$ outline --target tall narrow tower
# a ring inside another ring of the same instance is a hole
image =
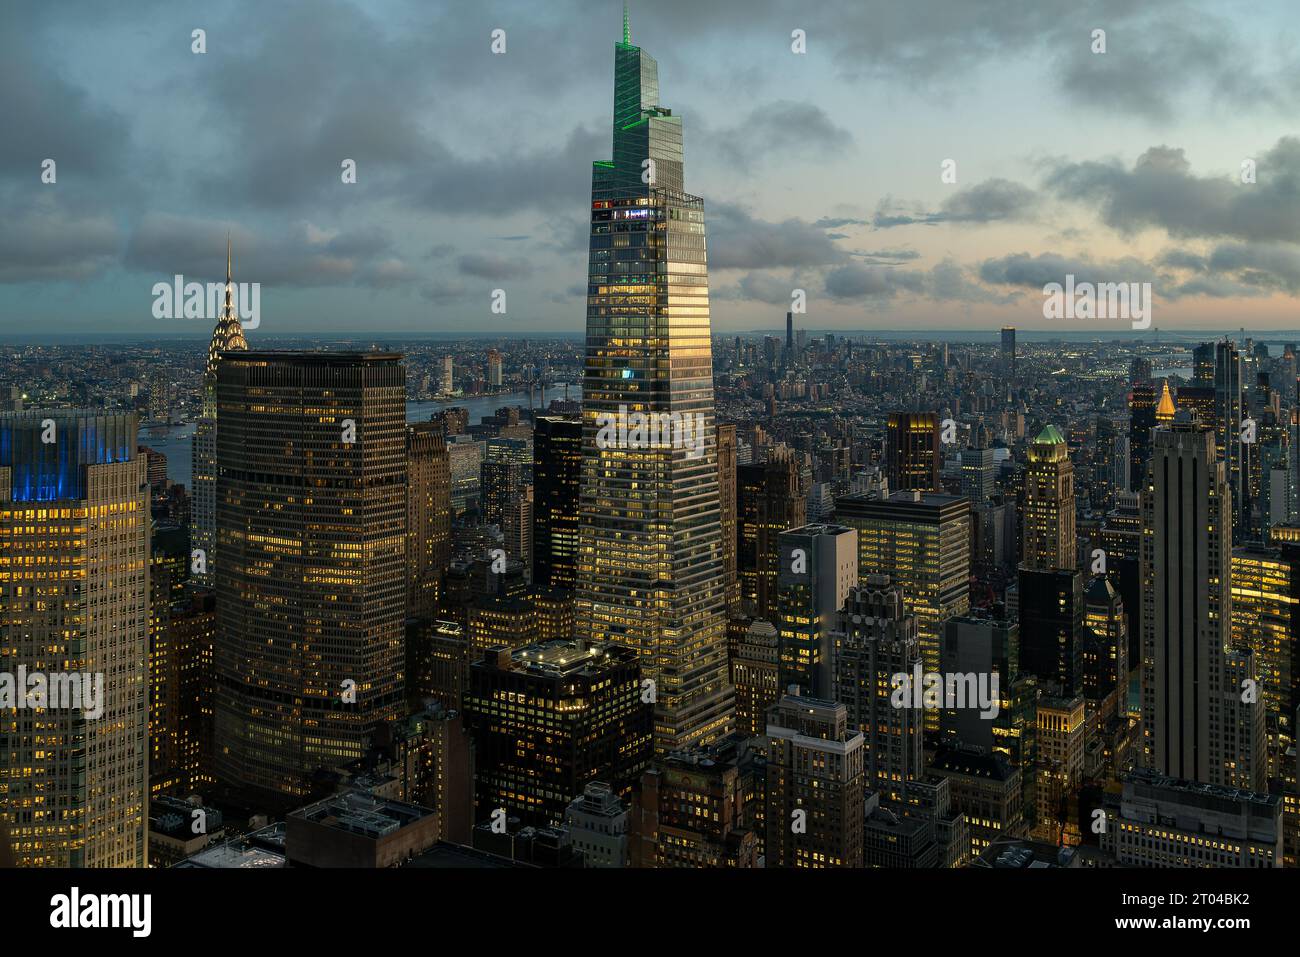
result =
[[[202,413],[197,424],[192,446],[192,549],[200,551],[199,559],[192,567],[192,577],[200,584],[210,587],[215,584],[214,558],[216,534],[216,387],[217,369],[221,353],[227,351],[245,351],[248,347],[237,312],[233,294],[231,242],[228,236],[227,268],[224,303],[212,336],[203,382]]]
[[[1074,473],[1065,438],[1056,427],[1048,424],[1028,448],[1022,516],[1023,552],[1018,574],[1021,632],[1021,668],[1041,679],[1057,683],[1061,694],[1071,698],[1081,691],[1084,600],[1084,579],[1077,567]]]
[[[728,682],[725,637],[725,581],[722,553],[703,200],[684,192],[681,120],[660,104],[657,62],[633,43],[625,20],[623,39],[615,45],[613,158],[593,166],[577,589],[577,636],[628,644],[639,652],[643,678],[653,682],[656,748],[662,751],[710,741],[733,729],[733,690]],[[673,417],[701,425],[698,442],[646,441],[631,428],[613,442],[601,439],[601,424],[637,416]]]
[[[1065,438],[1055,426],[1047,425],[1029,447],[1025,484],[1023,524],[1023,567],[1038,570],[1074,570],[1077,564],[1076,543],[1075,495],[1073,484],[1073,468]]]
[[[1214,408],[1217,446],[1219,459],[1225,463],[1225,475],[1231,495],[1234,542],[1238,542],[1249,523],[1246,519],[1249,512],[1248,465],[1244,464],[1250,451],[1249,444],[1242,442],[1241,425],[1244,413],[1242,358],[1235,344],[1226,339],[1214,345]]]
[[[1142,663],[1143,765],[1178,778],[1229,787],[1260,788],[1263,784],[1263,700],[1249,704],[1242,692],[1244,682],[1258,680],[1253,655],[1228,648],[1232,622],[1231,557],[1232,524],[1228,464],[1217,454],[1215,429],[1210,425],[1178,420],[1154,430],[1152,468],[1142,495]]]

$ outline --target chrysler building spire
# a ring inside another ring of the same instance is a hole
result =
[[[248,349],[235,300],[232,263],[232,242],[228,232],[227,247],[227,267],[224,302],[212,335],[202,387],[202,414],[197,423],[192,446],[192,545],[201,562],[191,570],[194,580],[205,588],[214,585],[216,530],[216,484],[217,370],[222,352]]]
[[[216,367],[221,351],[247,350],[248,345],[244,336],[234,298],[232,263],[232,242],[228,232],[227,253],[227,266],[224,301],[221,313],[217,320],[210,345],[204,380],[204,391],[205,415],[209,403],[215,406]]]

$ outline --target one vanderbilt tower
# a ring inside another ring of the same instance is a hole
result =
[[[723,737],[733,728],[733,690],[727,680],[724,587],[703,200],[684,191],[681,119],[660,104],[657,62],[632,42],[625,9],[622,41],[616,43],[612,159],[594,163],[583,407],[583,443],[577,595],[577,636],[626,644],[639,651],[646,696],[655,702],[655,745],[661,752]],[[675,427],[637,432],[637,414]],[[633,427],[616,431],[600,427],[613,421]]]

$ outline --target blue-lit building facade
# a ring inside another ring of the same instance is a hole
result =
[[[62,410],[0,414],[0,679],[13,697],[0,708],[0,811],[6,817],[15,858],[20,865],[66,867],[143,867],[146,863],[148,713],[149,507],[145,460],[136,454],[137,423],[134,414],[95,414]]]

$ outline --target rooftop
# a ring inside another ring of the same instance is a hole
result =
[[[626,647],[607,642],[587,643],[580,640],[557,639],[550,641],[526,646],[514,650],[510,657],[515,669],[548,676],[570,675],[590,669],[597,670],[604,666],[625,661],[635,657],[635,653]]]
[[[336,794],[292,812],[290,816],[344,831],[378,839],[433,814],[433,810],[409,803],[382,799],[363,792],[346,792]]]

